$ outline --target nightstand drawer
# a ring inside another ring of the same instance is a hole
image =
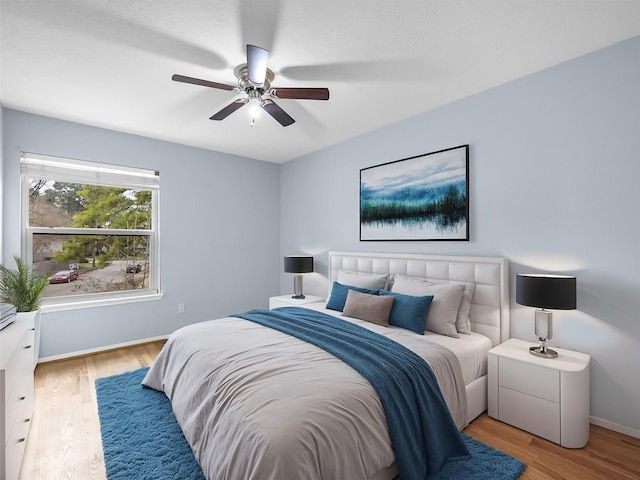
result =
[[[547,439],[556,443],[560,443],[560,404],[525,394],[499,386],[498,399],[499,419],[504,422],[515,426],[521,429]],[[535,416],[530,413],[535,411]]]
[[[559,403],[560,399],[560,373],[557,369],[545,368],[535,365],[503,357],[499,359],[498,381],[498,385],[515,391],[520,392],[553,402]]]

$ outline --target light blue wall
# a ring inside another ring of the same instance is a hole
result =
[[[53,356],[168,334],[183,325],[214,318],[255,307],[267,307],[269,296],[276,294],[281,264],[279,260],[280,188],[279,165],[169,143],[24,113],[6,109],[4,119],[4,226],[4,259],[20,252],[19,154],[24,151],[160,170],[161,287],[165,298],[157,301],[43,314],[41,357]],[[177,303],[185,303],[186,313],[177,314]]]
[[[578,311],[556,312],[552,344],[592,354],[591,415],[602,424],[612,423],[640,435],[640,383],[637,372],[640,344],[640,218],[637,193],[640,176],[640,36],[630,40],[365,135],[282,165],[281,255],[302,252],[316,254],[316,268],[326,276],[327,250],[353,250],[447,254],[493,255],[509,257],[512,270],[512,336],[533,340],[533,310],[515,304],[515,274],[527,271],[570,272],[578,277]],[[470,242],[359,242],[359,172],[360,168],[463,144],[470,144]],[[305,278],[305,293],[325,296],[327,286],[318,275]],[[291,291],[291,275],[281,274],[281,292]]]

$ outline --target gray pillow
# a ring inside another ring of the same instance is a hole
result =
[[[426,330],[443,335],[460,338],[456,327],[458,312],[464,293],[465,288],[464,284],[432,284],[426,281],[419,280],[396,274],[394,279],[394,283],[391,291],[407,295],[413,295],[420,296],[433,295],[433,300],[427,317],[426,326]]]
[[[381,296],[363,293],[353,290],[349,290],[343,311],[343,315],[363,320],[387,327],[389,323],[389,317],[395,298],[392,296]]]
[[[339,270],[337,280],[340,284],[354,286],[362,288],[377,289],[386,288],[388,280],[389,274],[380,274],[361,272],[354,272],[342,270]]]

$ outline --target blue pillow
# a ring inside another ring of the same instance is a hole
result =
[[[364,293],[378,295],[380,289],[370,289],[341,284],[337,282],[334,282],[332,288],[331,294],[326,306],[326,308],[343,312],[349,289]]]
[[[418,334],[424,335],[427,316],[433,299],[433,295],[423,296],[412,296],[389,291],[384,289],[379,291],[379,295],[388,295],[396,297],[389,317],[389,324],[410,330]]]

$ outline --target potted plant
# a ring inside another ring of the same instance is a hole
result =
[[[42,295],[49,282],[47,277],[43,275],[18,256],[13,256],[16,265],[16,269],[12,269],[0,264],[0,301],[14,305],[19,316],[30,315],[34,316],[35,333],[34,358],[34,367],[37,362],[39,354],[40,332],[40,318],[39,303]]]
[[[36,311],[39,307],[40,299],[44,290],[48,285],[48,278],[36,270],[19,257],[13,256],[17,269],[12,269],[0,264],[0,301],[14,305],[17,312],[29,312]]]

